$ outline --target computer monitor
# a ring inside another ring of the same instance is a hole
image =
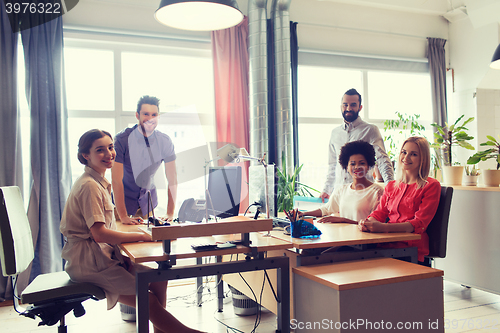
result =
[[[224,218],[232,216],[236,216],[239,214],[241,191],[241,181],[242,175],[240,166],[227,166],[223,167],[209,167],[208,181],[207,208],[209,214]]]
[[[259,209],[261,213],[267,213],[265,190],[265,168],[261,165],[254,165],[249,167],[249,204],[258,203],[260,207]],[[275,212],[276,202],[276,196],[273,194],[277,193],[274,185],[278,183],[275,180],[275,166],[271,164],[272,165],[267,165],[268,190],[269,204],[269,209],[270,217],[274,217],[277,216]],[[256,211],[252,209],[248,210],[253,213]]]

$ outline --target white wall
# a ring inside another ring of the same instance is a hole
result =
[[[449,106],[448,112],[450,121],[454,121],[459,116],[464,114],[465,118],[475,117],[475,121],[468,126],[470,134],[476,138],[472,143],[478,150],[480,143],[486,141],[486,135],[500,135],[500,120],[496,120],[497,115],[500,119],[500,71],[489,68],[491,57],[500,41],[499,26],[497,21],[485,25],[477,24],[476,19],[468,17],[449,24],[449,67],[454,69],[454,83],[455,91],[448,94]],[[475,152],[460,148],[456,150],[458,160],[465,166],[466,160]],[[482,162],[478,165],[483,169],[493,167],[491,162]]]
[[[76,27],[88,29],[124,31],[125,33],[149,35],[161,35],[174,37],[187,38],[203,39],[210,40],[210,32],[194,32],[170,28],[159,23],[154,17],[154,13],[160,2],[159,0],[141,0],[140,4],[130,0],[119,0],[115,1],[111,0],[80,0],[77,6],[63,16],[63,21],[64,27]]]
[[[290,11],[290,20],[298,22],[298,36],[300,48],[371,55],[378,55],[411,58],[426,58],[426,37],[448,38],[448,28],[447,21],[439,16],[405,12],[324,1],[314,2],[314,10],[307,10],[307,0],[292,0]]]

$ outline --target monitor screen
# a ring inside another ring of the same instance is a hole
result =
[[[209,215],[215,215],[222,218],[239,215],[239,213],[241,190],[241,179],[242,175],[240,166],[227,166],[223,167],[209,167],[208,184],[207,206]]]

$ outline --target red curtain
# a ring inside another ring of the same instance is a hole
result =
[[[219,148],[227,143],[232,143],[241,148],[249,149],[249,67],[248,44],[248,18],[246,17],[239,25],[226,29],[211,32],[212,44],[212,51],[214,66],[216,127],[216,138]],[[241,162],[237,165],[242,166],[242,186],[240,212],[245,210],[248,206],[248,162]]]

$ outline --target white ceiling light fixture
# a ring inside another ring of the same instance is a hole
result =
[[[210,31],[224,29],[235,26],[243,20],[243,15],[239,9],[235,0],[162,0],[159,7],[155,13],[156,20],[165,25],[179,29],[197,31]]]

